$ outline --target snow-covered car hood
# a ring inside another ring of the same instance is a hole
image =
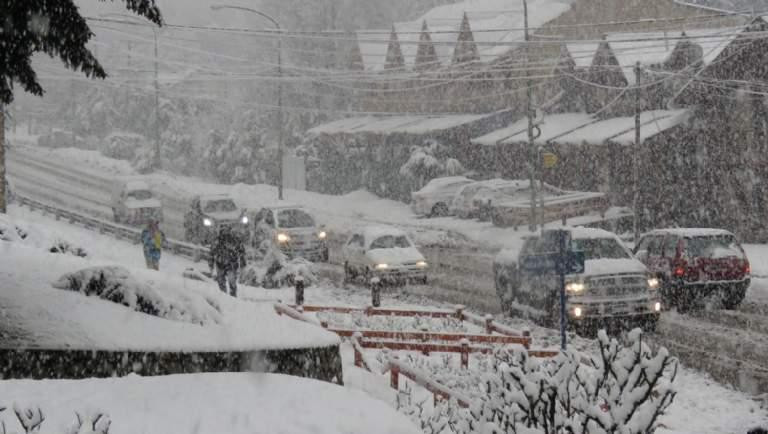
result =
[[[585,260],[585,271],[582,276],[595,276],[628,273],[646,273],[647,271],[646,267],[639,260],[632,258],[628,258],[624,259],[605,259]]]
[[[161,208],[161,201],[155,198],[143,200],[131,199],[127,199],[124,203],[125,207],[129,209],[150,208]]]
[[[209,217],[215,221],[231,221],[238,220],[241,215],[241,210],[234,210],[236,211],[224,212],[207,212],[203,214],[208,217]]]
[[[370,250],[366,252],[366,257],[376,264],[381,263],[385,263],[391,265],[397,265],[424,260],[423,256],[415,247],[410,247],[406,248],[399,248],[377,249]]]

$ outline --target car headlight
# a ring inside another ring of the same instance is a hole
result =
[[[647,279],[647,282],[649,289],[654,290],[658,288],[660,283],[659,279],[654,277],[652,277]]]
[[[322,231],[318,233],[318,237],[321,241],[322,240],[326,239],[327,235],[328,234],[324,231]]]
[[[662,308],[661,302],[655,302],[654,305],[654,311],[656,312],[660,312]]]
[[[583,312],[582,308],[580,307],[576,307],[573,309],[573,313],[576,318],[580,318],[582,316]]]
[[[580,282],[570,282],[566,284],[565,288],[567,292],[573,293],[577,294],[582,292],[585,290],[586,286],[584,283]]]
[[[279,233],[277,236],[277,241],[281,243],[284,243],[290,241],[290,237],[286,234],[282,233]]]
[[[427,265],[428,265],[426,261],[421,260],[421,261],[416,262],[416,266],[419,267],[427,267]]]
[[[378,263],[380,264],[376,264],[375,268],[378,270],[382,270],[387,269],[389,268],[388,264],[384,263]]]
[[[203,225],[206,227],[210,227],[213,225],[213,221],[209,218],[204,218],[203,221]]]
[[[249,220],[250,219],[246,216],[243,216],[241,219],[241,223],[246,224],[248,224]]]

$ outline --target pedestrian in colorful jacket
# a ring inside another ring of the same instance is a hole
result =
[[[143,246],[143,250],[147,266],[150,269],[159,270],[159,264],[162,248],[166,240],[163,232],[159,229],[157,221],[152,220],[148,224],[146,228],[142,231],[141,238]]]

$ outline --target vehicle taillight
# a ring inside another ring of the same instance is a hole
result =
[[[673,269],[673,273],[675,277],[683,277],[685,274],[686,269],[686,265],[684,261],[683,261],[676,263]]]
[[[751,267],[749,261],[746,261],[745,259],[744,266],[744,273],[746,274],[750,274],[751,272]]]

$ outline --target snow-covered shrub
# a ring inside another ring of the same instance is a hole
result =
[[[88,256],[87,252],[84,248],[77,246],[73,245],[67,241],[63,240],[56,240],[50,248],[49,252],[53,253],[70,254],[75,256],[84,258]]]
[[[95,411],[82,414],[76,411],[76,423],[71,426],[67,434],[108,434],[112,422],[109,416],[103,412]]]
[[[241,274],[239,278],[240,283],[252,286],[259,286],[270,289],[275,288],[290,287],[294,285],[296,276],[301,276],[304,280],[305,285],[307,288],[318,281],[317,274],[313,263],[303,258],[297,258],[289,259],[277,248],[270,245],[264,255],[262,260],[253,262],[247,265]]]
[[[87,296],[96,296],[102,299],[126,306],[136,311],[171,320],[203,325],[221,322],[221,314],[219,305],[213,298],[194,293],[166,292],[161,293],[150,286],[139,282],[133,277],[127,269],[117,266],[105,266],[101,267],[92,267],[63,275],[60,279],[52,284],[54,288],[79,292]]]
[[[429,410],[412,405],[400,410],[417,420],[428,433],[435,427],[453,433],[561,433],[590,434],[653,433],[657,428],[659,416],[663,415],[677,394],[672,386],[677,370],[677,361],[663,347],[654,355],[647,344],[643,343],[641,329],[631,331],[626,347],[608,338],[603,330],[598,335],[599,352],[585,363],[578,352],[566,351],[553,358],[539,359],[529,357],[527,352],[514,347],[506,347],[497,351],[486,364],[481,363],[476,370],[474,381],[468,369],[458,376],[451,365],[409,361],[430,374],[439,382],[472,398],[470,409],[461,409],[450,403],[442,403]]]
[[[139,151],[148,146],[147,141],[145,137],[137,134],[127,133],[114,133],[105,138],[102,142],[103,144],[100,151],[104,156],[111,158],[130,161],[134,159]]]
[[[14,222],[2,215],[0,215],[0,240],[10,242],[17,242],[25,240],[28,236],[28,231],[25,229],[15,224]]]
[[[432,179],[442,176],[454,176],[463,174],[467,171],[462,164],[456,159],[448,156],[448,152],[445,146],[434,140],[426,140],[422,146],[415,146],[411,148],[411,152],[407,161],[400,167],[399,171],[400,175],[407,177],[413,181],[415,189],[421,188]]]

